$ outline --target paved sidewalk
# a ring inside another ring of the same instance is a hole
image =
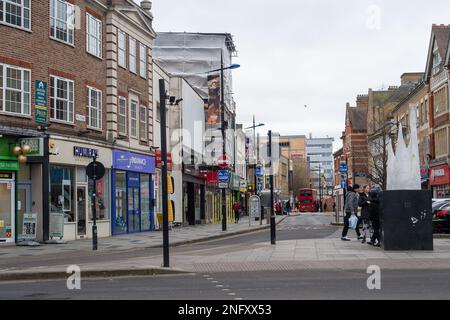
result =
[[[227,231],[223,233],[221,224],[209,224],[174,228],[169,231],[169,237],[170,245],[174,246],[208,240],[233,235],[261,230],[270,227],[264,218],[262,226],[259,221],[252,220],[250,228],[248,217],[241,217],[239,224],[231,223],[227,225]],[[130,234],[98,239],[98,252],[110,252],[162,247],[163,241],[162,237],[163,235],[162,231],[156,231],[143,233]],[[54,245],[43,244],[38,247],[23,247],[15,245],[0,247],[0,259],[3,259],[55,254],[71,252],[92,252],[92,239],[87,239],[67,242],[66,244]],[[276,221],[279,223],[287,217],[278,216]]]

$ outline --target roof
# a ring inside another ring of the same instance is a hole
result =
[[[397,103],[405,99],[416,87],[420,82],[409,82],[397,88],[392,94],[386,101],[386,103],[393,102],[397,102]]]
[[[438,47],[439,53],[443,61],[447,64],[449,61],[445,61],[448,57],[447,51],[448,51],[450,36],[450,25],[433,25],[430,39],[429,48],[427,59],[426,69],[425,76],[426,80],[430,79],[433,60],[432,57],[433,57],[434,43],[436,41]]]
[[[367,131],[367,108],[347,107],[347,113],[348,117],[351,127],[352,131]]]
[[[225,37],[225,42],[228,49],[231,53],[236,53],[237,51],[236,46],[234,42],[233,36],[229,33],[209,33],[189,32],[157,32],[157,35],[161,36],[162,35],[185,35],[203,37],[212,37],[210,36],[217,37]]]
[[[425,87],[425,85],[424,81],[420,81],[409,94],[397,104],[393,111],[394,112],[400,109],[400,107],[412,97]]]

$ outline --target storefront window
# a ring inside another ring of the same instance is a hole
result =
[[[96,189],[97,193],[96,215],[98,220],[109,220],[109,210],[108,206],[109,202],[109,175],[107,170],[103,179],[97,181]],[[93,219],[93,211],[91,207],[88,212],[90,212],[89,217],[92,222]]]
[[[141,230],[143,231],[147,231],[151,229],[150,212],[150,207],[151,203],[150,198],[150,175],[142,174],[141,175],[140,183],[141,195]]]
[[[126,172],[116,171],[115,174],[115,221],[113,221],[115,233],[127,233],[127,210],[126,187]]]
[[[73,203],[74,203],[74,189],[73,168],[64,167],[56,166],[52,166],[50,169],[50,211],[53,212],[64,213],[64,218],[65,222],[75,222],[75,211]]]

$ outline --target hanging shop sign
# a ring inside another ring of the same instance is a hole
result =
[[[46,124],[47,122],[47,116],[48,112],[47,107],[47,83],[43,81],[37,80],[35,82],[35,122],[39,124]]]

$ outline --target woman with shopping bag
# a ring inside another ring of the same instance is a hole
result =
[[[351,241],[351,239],[347,237],[348,230],[350,227],[355,230],[359,240],[361,237],[359,230],[357,227],[358,218],[357,217],[360,186],[356,184],[352,187],[354,188],[349,188],[345,198],[345,203],[344,210],[345,208],[344,226],[341,239],[343,241]],[[356,223],[355,221],[356,218]]]

